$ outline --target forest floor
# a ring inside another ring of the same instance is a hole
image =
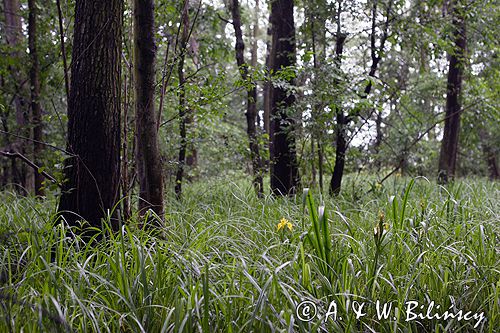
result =
[[[445,188],[423,178],[392,177],[381,186],[371,184],[365,177],[351,176],[345,182],[343,196],[324,199],[325,208],[317,209],[323,202],[316,191],[310,190],[311,196],[298,195],[290,199],[267,197],[258,200],[249,184],[243,181],[212,180],[187,185],[182,202],[168,199],[165,228],[160,235],[137,230],[133,223],[98,244],[88,245],[67,236],[60,223],[54,223],[56,199],[50,198],[44,202],[0,192],[0,332],[39,332],[62,331],[89,332],[414,332],[495,332],[500,326],[500,248],[500,185],[483,179],[461,180]]]

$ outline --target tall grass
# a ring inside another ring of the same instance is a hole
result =
[[[0,331],[25,332],[279,332],[494,332],[500,327],[499,306],[500,287],[499,252],[500,190],[498,184],[480,180],[460,182],[445,188],[421,178],[414,180],[396,177],[385,187],[377,186],[372,192],[369,180],[348,184],[342,197],[317,199],[314,189],[308,192],[305,198],[256,198],[249,183],[216,181],[193,184],[187,188],[183,202],[167,199],[166,225],[161,235],[137,229],[134,221],[98,244],[86,244],[77,238],[69,238],[63,224],[54,223],[55,199],[42,202],[5,193],[0,195]],[[432,301],[443,309],[483,312],[487,319],[474,329],[475,321],[417,319],[406,322],[405,303],[411,299],[425,305]],[[317,306],[319,316],[308,322],[300,321],[295,308],[303,300],[310,300]],[[377,300],[399,308],[386,319],[378,319],[375,305]],[[337,321],[324,316],[333,301],[338,307]],[[357,319],[352,305],[363,303],[366,315]],[[284,217],[294,228],[277,230],[277,225]],[[319,212],[314,199],[324,205]]]

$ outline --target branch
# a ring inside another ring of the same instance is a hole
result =
[[[406,155],[412,147],[422,140],[423,137],[427,134],[436,126],[441,123],[445,121],[449,118],[457,114],[461,113],[467,109],[476,105],[478,105],[475,103],[471,103],[471,104],[455,112],[450,114],[434,123],[410,143],[410,145],[406,146],[402,151],[403,155]],[[404,159],[400,159],[399,163],[398,164],[392,171],[382,178],[379,182],[380,184],[383,182],[400,169],[404,161]],[[372,192],[371,188],[366,194]]]
[[[22,154],[18,152],[0,151],[0,155],[11,158],[18,158],[25,162],[27,164],[36,171],[38,172],[46,178],[53,182],[55,184],[59,185],[56,179],[52,176],[46,172],[42,170],[41,171],[39,166],[38,166],[32,161]]]

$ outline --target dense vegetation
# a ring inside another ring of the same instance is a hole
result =
[[[500,326],[500,268],[499,247],[500,195],[498,157],[500,146],[500,63],[499,59],[500,7],[496,0],[73,0],[2,0],[0,24],[0,327],[0,332],[343,332],[496,332]]]
[[[277,331],[304,332],[370,331],[383,332],[415,331],[494,332],[499,326],[499,271],[498,244],[500,201],[498,186],[478,179],[472,183],[458,182],[447,189],[436,185],[423,178],[417,178],[411,190],[409,178],[395,177],[366,196],[371,186],[364,177],[349,177],[345,195],[325,202],[332,242],[329,266],[325,272],[318,253],[305,236],[312,223],[299,195],[296,200],[278,199],[268,196],[258,200],[248,182],[217,179],[188,187],[183,204],[173,201],[167,205],[166,226],[161,235],[139,231],[134,222],[98,245],[88,246],[77,239],[67,238],[60,224],[53,225],[55,211],[53,199],[44,203],[28,198],[20,200],[8,192],[2,195],[1,213],[2,331],[63,331],[202,332]],[[375,301],[390,302],[402,309],[408,299],[425,304],[434,301],[444,309],[484,312],[485,319],[475,328],[476,320],[416,320],[405,322],[406,314],[401,311],[397,319],[379,320],[374,307]],[[297,319],[294,306],[306,299],[314,301],[323,316],[333,299],[339,304],[337,320],[302,322]],[[352,310],[346,313],[347,301],[366,302],[366,316],[357,320]],[[381,212],[388,231],[379,244],[374,234]],[[276,230],[281,218],[287,219],[293,227]]]

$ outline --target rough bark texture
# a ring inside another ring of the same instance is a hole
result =
[[[155,79],[155,65],[156,47],[154,39],[154,0],[134,0],[134,56],[136,107],[137,162],[138,166],[140,190],[139,209],[139,214],[145,214],[148,209],[152,209],[158,216],[162,217],[164,212],[163,201],[163,188],[162,165],[159,151],[158,132],[154,103]]]
[[[123,0],[76,0],[72,69],[70,95],[68,110],[68,151],[74,154],[65,161],[65,174],[67,181],[64,186],[59,205],[59,211],[70,225],[75,225],[77,220],[86,219],[92,226],[101,227],[100,220],[113,210],[118,198],[120,174],[120,106],[122,30]],[[118,227],[117,219],[111,218],[111,225],[115,231]]]
[[[295,123],[293,118],[289,115],[291,106],[295,103],[295,96],[282,87],[275,86],[271,88],[271,123],[270,127],[271,137],[271,142],[270,146],[271,158],[270,164],[271,168],[271,190],[274,195],[286,195],[295,193],[299,182],[298,169],[294,134],[293,132]],[[296,50],[295,43],[294,8],[293,0],[277,0],[272,2],[271,12],[272,36],[271,68],[273,73],[277,73],[284,68],[295,65]],[[293,84],[293,79],[288,83]]]
[[[449,55],[449,67],[447,81],[446,116],[444,127],[444,133],[441,145],[438,172],[438,183],[444,184],[453,179],[455,175],[459,136],[460,126],[461,104],[460,99],[462,88],[463,69],[465,64],[464,60],[466,47],[466,34],[465,19],[457,6],[456,2],[452,4],[452,18],[454,45],[454,52]]]
[[[122,134],[123,132],[122,141],[122,152],[121,165],[122,169],[121,174],[121,178],[123,217],[124,221],[128,221],[132,215],[129,192],[130,188],[129,171],[129,117],[129,79],[132,86],[132,69],[130,63],[127,63],[127,70],[124,76],[123,95],[123,99]]]
[[[29,14],[28,30],[29,40],[29,47],[31,63],[30,73],[31,93],[31,105],[33,129],[33,145],[34,161],[36,165],[41,165],[41,155],[43,150],[42,139],[43,129],[41,108],[39,100],[40,96],[40,74],[37,47],[37,15],[36,0],[28,0]],[[44,195],[43,187],[42,183],[44,178],[40,172],[35,171],[34,175],[35,195]]]
[[[257,129],[256,125],[257,115],[257,107],[256,103],[257,99],[257,88],[253,82],[247,90],[247,108],[246,112],[247,128],[247,133],[251,158],[254,179],[253,180],[253,185],[257,195],[261,198],[263,195],[263,186],[262,167],[257,136]],[[239,4],[238,0],[234,0],[231,7],[233,24],[235,31],[236,41],[235,48],[237,64],[242,78],[245,81],[250,80],[249,76],[248,65],[245,61],[244,56],[244,49],[245,47],[241,27],[241,21]]]

